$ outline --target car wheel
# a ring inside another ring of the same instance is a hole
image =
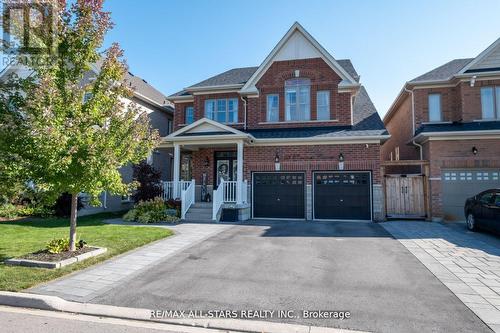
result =
[[[467,223],[467,228],[472,231],[474,231],[476,227],[475,223],[475,219],[472,213],[469,213],[467,216],[466,225]]]

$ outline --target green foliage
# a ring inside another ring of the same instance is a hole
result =
[[[178,222],[179,218],[175,215],[170,214],[165,203],[162,199],[157,197],[157,198],[147,201],[142,201],[135,205],[133,209],[132,209],[123,216],[124,221],[133,221],[143,223],[172,222]]]
[[[58,239],[54,239],[48,242],[46,246],[46,249],[49,253],[56,254],[63,252],[65,252],[69,250],[69,238],[60,238]]]
[[[104,191],[119,195],[127,194],[133,186],[123,182],[118,168],[131,163],[136,164],[146,158],[159,141],[158,132],[150,129],[148,115],[134,103],[124,103],[125,99],[134,95],[129,83],[124,80],[127,70],[122,51],[116,43],[101,54],[105,35],[112,26],[109,13],[103,10],[103,0],[85,1],[59,2],[59,6],[54,6],[54,54],[37,54],[35,61],[25,62],[31,75],[26,79],[13,75],[0,83],[0,176],[0,183],[7,187],[16,182],[32,181],[53,202],[62,193],[76,194],[84,192],[91,196],[91,204],[99,204],[98,195]],[[71,222],[72,230],[77,227],[74,217]],[[70,236],[74,241],[75,231]]]
[[[0,217],[10,219],[19,217],[32,216],[46,217],[52,215],[52,209],[43,206],[25,205],[16,205],[9,203],[0,206]]]

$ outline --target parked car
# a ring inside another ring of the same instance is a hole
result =
[[[474,230],[479,228],[491,231],[500,234],[500,189],[489,189],[473,197],[466,200],[464,211],[465,212],[467,228],[470,230]]]

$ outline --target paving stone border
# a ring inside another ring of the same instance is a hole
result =
[[[467,232],[465,228],[453,228],[440,223],[416,222],[386,222],[380,224],[390,233],[418,259],[473,312],[495,332],[500,332],[500,247],[485,239],[483,235]]]
[[[48,261],[42,261],[34,260],[19,258],[7,259],[4,263],[7,265],[19,266],[34,267],[53,269],[59,268],[78,262],[80,262],[89,258],[97,256],[107,252],[107,248],[99,247],[92,247],[95,249],[64,260],[52,262]]]
[[[154,242],[112,258],[104,262],[88,268],[35,287],[28,290],[28,292],[40,294],[58,296],[66,300],[82,302],[87,302],[119,285],[124,283],[138,274],[160,263],[169,257],[208,238],[232,227],[231,225],[223,224],[183,223],[176,225],[143,225],[144,228],[167,228],[174,231],[174,235]],[[120,219],[107,222],[119,225],[124,225]]]

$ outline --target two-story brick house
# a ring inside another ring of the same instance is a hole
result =
[[[382,196],[380,174],[380,145],[389,136],[366,91],[359,81],[359,76],[349,60],[335,60],[300,24],[295,23],[270,53],[260,66],[232,69],[193,85],[168,97],[175,104],[174,121],[174,133],[164,138],[162,147],[174,147],[173,183],[178,197],[181,185],[176,180],[195,180],[195,202],[207,200],[219,203],[222,195],[226,204],[233,203],[247,211],[239,216],[241,220],[248,217],[259,218],[335,219],[369,220],[382,218]],[[223,180],[227,188],[224,194],[217,192]]]
[[[475,58],[453,60],[406,83],[384,118],[384,123],[392,137],[382,147],[382,160],[427,160],[430,165],[430,215],[435,220],[464,220],[464,204],[466,199],[486,189],[500,187],[500,38]]]

